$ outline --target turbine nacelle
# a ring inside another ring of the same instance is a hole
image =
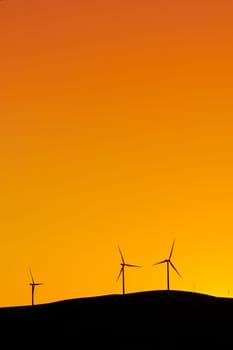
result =
[[[124,263],[120,263],[120,265],[124,267],[124,266],[131,267],[140,267],[142,266],[135,265]]]

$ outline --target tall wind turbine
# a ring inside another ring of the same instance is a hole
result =
[[[156,265],[166,263],[167,267],[167,290],[170,290],[169,270],[170,264],[171,266],[176,272],[179,276],[181,278],[182,278],[180,274],[174,265],[171,261],[171,259],[173,251],[175,241],[174,239],[171,249],[170,254],[168,258],[154,264],[152,265]]]
[[[34,295],[35,287],[39,285],[41,285],[44,283],[35,283],[31,270],[32,269],[29,269],[32,281],[29,285],[32,287],[32,305],[34,305]]]
[[[121,261],[122,259],[120,272],[117,279],[117,282],[120,277],[122,274],[122,292],[124,296],[125,292],[125,266],[130,267],[141,267],[141,266],[129,264],[125,263],[125,261],[123,255],[119,246],[118,247],[121,257]]]

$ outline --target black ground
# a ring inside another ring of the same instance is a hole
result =
[[[220,298],[196,293],[177,291],[150,291],[120,295],[112,295],[74,299],[39,305],[31,306],[0,308],[0,332],[2,349],[25,348],[33,348],[38,345],[43,349],[54,349],[58,348],[69,349],[121,348],[162,349],[177,349],[181,348],[190,349],[209,349],[213,348],[222,349],[228,348],[233,350],[233,298]]]

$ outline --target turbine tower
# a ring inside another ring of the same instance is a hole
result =
[[[152,265],[156,265],[166,263],[167,267],[167,289],[169,292],[170,288],[170,280],[169,267],[171,266],[176,272],[179,276],[181,279],[182,277],[172,262],[171,259],[173,251],[175,241],[174,239],[172,246],[169,257],[168,258],[154,264]]]
[[[128,267],[141,267],[141,266],[129,264],[125,263],[125,261],[123,255],[119,246],[118,247],[121,257],[121,261],[122,259],[121,265],[120,263],[121,267],[120,272],[117,278],[117,282],[120,277],[122,274],[122,292],[124,296],[125,293],[125,269],[126,265]]]
[[[35,287],[39,285],[41,285],[44,283],[35,283],[31,270],[32,269],[29,269],[32,281],[29,285],[32,287],[32,305],[34,305],[34,297]]]

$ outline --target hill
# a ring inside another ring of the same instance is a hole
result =
[[[131,348],[128,346],[146,346],[155,349],[179,348],[183,347],[187,349],[195,348],[199,349],[217,347],[233,347],[233,299],[216,297],[203,294],[179,291],[149,291],[119,295],[111,295],[64,300],[51,303],[32,306],[12,307],[0,308],[0,330],[1,342],[6,342],[10,350],[14,345],[26,347],[40,345],[44,348],[50,348],[54,349],[60,345],[68,349],[73,348],[85,349],[96,346],[112,349],[116,344],[120,348]]]

